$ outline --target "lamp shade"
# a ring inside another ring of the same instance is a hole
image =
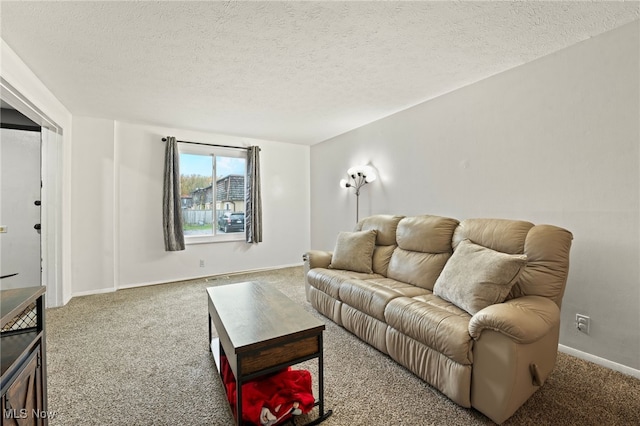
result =
[[[361,165],[352,167],[347,170],[347,174],[350,176],[360,176],[367,177],[371,176],[371,179],[367,179],[367,181],[372,181],[376,179],[376,174],[374,168],[368,165]]]
[[[340,187],[343,188],[348,188],[350,186],[346,179],[341,179],[340,182]]]
[[[377,178],[375,171],[372,166],[364,165],[366,166],[361,166],[362,172],[361,172],[364,177],[365,177],[365,181],[368,183],[375,181]]]

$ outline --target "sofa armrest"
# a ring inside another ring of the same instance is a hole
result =
[[[469,325],[469,333],[473,339],[478,340],[483,330],[487,329],[496,331],[522,344],[533,343],[545,336],[551,331],[559,327],[560,319],[560,309],[552,300],[539,296],[525,296],[509,300],[503,303],[491,305],[477,312],[471,319]]]
[[[489,306],[476,313],[470,320],[469,332],[474,340],[471,397],[471,405],[499,425],[507,419],[546,381],[554,366],[557,354],[560,322],[560,309],[551,299],[539,296],[524,296],[501,303]]]
[[[330,265],[332,257],[332,252],[327,251],[315,250],[311,250],[303,254],[304,268],[304,274],[305,288],[306,298],[310,303],[310,286],[308,282],[307,275],[310,270],[314,268],[326,268]]]
[[[303,254],[303,258],[305,265],[305,270],[307,271],[314,268],[326,268],[330,265],[332,258],[332,252],[327,251],[315,250],[311,250]]]

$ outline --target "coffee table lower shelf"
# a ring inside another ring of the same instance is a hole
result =
[[[271,373],[287,367],[310,359],[317,358],[317,356],[311,356],[306,359],[296,360],[293,362],[288,362],[263,370],[251,375],[249,380],[238,380],[236,377],[236,389],[240,388],[240,386],[251,379],[258,377],[262,375]],[[220,351],[223,350],[219,338],[212,338],[210,347],[218,372],[222,378],[222,372],[220,355]],[[320,406],[320,412],[319,417],[301,426],[310,426],[317,425],[321,423],[333,414],[333,410],[324,411],[323,402],[323,395],[321,395],[321,399],[316,401],[314,406]],[[236,419],[237,423],[240,424],[238,420],[242,418],[242,413],[234,413],[232,409],[232,414]],[[319,357],[319,368],[322,368],[322,364]],[[294,419],[289,419],[290,422],[295,425]],[[322,389],[323,382],[318,384]]]

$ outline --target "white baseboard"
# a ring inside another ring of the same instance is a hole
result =
[[[116,291],[116,289],[114,288],[106,288],[104,289],[99,289],[87,291],[80,292],[76,292],[72,293],[72,294],[68,301],[65,302],[65,304],[73,298],[78,297],[91,295],[108,293]]]
[[[640,379],[640,370],[635,369],[585,352],[560,344],[558,346],[559,351],[576,357],[622,373]]]
[[[178,281],[190,281],[206,279],[215,280],[216,277],[228,277],[243,274],[261,272],[276,270],[285,268],[302,266],[302,263],[295,263],[297,264],[282,265],[264,268],[260,268],[219,274],[211,275],[211,274],[187,278],[180,280],[172,279],[174,280],[167,280],[152,282],[148,282],[129,284],[119,286],[118,289],[124,289],[148,286],[162,284],[166,284]]]
[[[209,278],[213,280],[217,277],[227,277],[242,274],[259,272],[302,266],[302,263],[294,263],[296,264],[281,265],[272,267],[255,269],[225,273],[214,275],[205,275],[187,278],[180,280],[172,279],[174,280],[167,280],[137,283],[122,285],[117,288],[110,288],[91,290],[92,291],[76,292],[72,293],[71,297],[64,303],[66,304],[74,297],[84,296],[96,294],[110,293],[121,289],[125,289],[141,287],[161,284],[165,284],[178,281],[186,281],[199,280]]]

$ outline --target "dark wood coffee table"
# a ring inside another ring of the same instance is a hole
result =
[[[332,410],[324,411],[323,345],[322,334],[325,328],[324,324],[272,286],[255,282],[243,282],[208,288],[209,338],[212,353],[220,373],[220,356],[226,356],[236,381],[236,412],[234,413],[237,425],[242,425],[242,384],[263,375],[275,372],[292,365],[311,359],[318,358],[318,397],[315,402],[319,409],[319,417],[307,425],[319,424],[332,414]],[[212,326],[217,331],[219,338],[213,338]]]

